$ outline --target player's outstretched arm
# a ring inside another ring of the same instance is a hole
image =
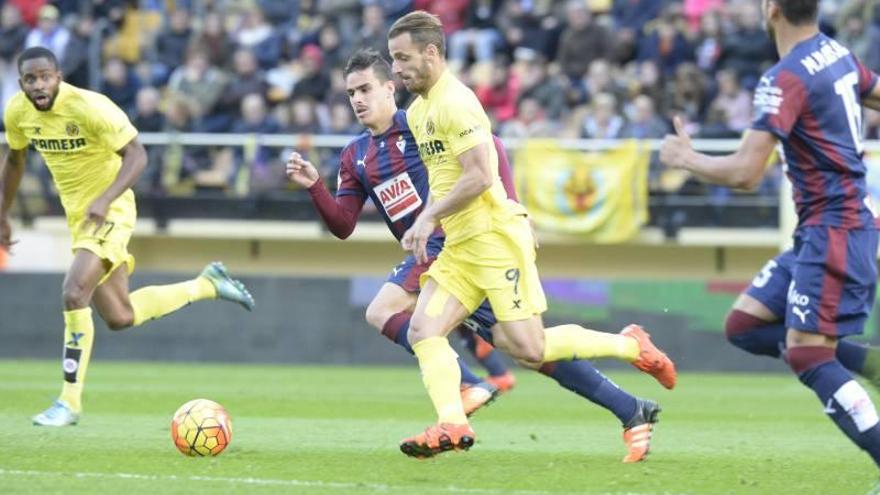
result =
[[[0,246],[7,248],[7,249],[17,242],[12,239],[11,227],[9,223],[9,215],[21,181],[25,168],[26,148],[17,150],[10,149],[5,158],[2,164],[2,187],[0,187]]]
[[[322,220],[334,236],[341,239],[345,239],[350,236],[356,225],[365,200],[363,196],[357,195],[345,195],[334,198],[320,179],[320,175],[312,163],[306,160],[298,152],[293,152],[288,159],[286,166],[286,172],[288,179],[307,189],[314,204]]]
[[[733,188],[749,190],[756,188],[762,179],[768,161],[777,143],[776,137],[767,131],[748,130],[740,147],[734,154],[722,156],[711,156],[696,152],[691,145],[690,138],[684,130],[680,119],[677,116],[674,120],[676,134],[665,137],[660,150],[660,159],[666,166],[688,170],[704,181]]]
[[[147,162],[147,152],[136,136],[116,153],[122,157],[122,165],[115,179],[101,195],[93,201],[87,212],[88,220],[100,227],[104,222],[111,203],[127,190],[133,186],[145,169]]]

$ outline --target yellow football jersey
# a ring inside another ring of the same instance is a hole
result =
[[[54,179],[71,228],[76,229],[92,201],[102,194],[116,178],[121,166],[121,157],[116,153],[137,135],[137,131],[123,111],[104,95],[79,88],[62,82],[54,104],[49,111],[38,111],[21,91],[14,95],[4,112],[6,138],[11,149],[23,149],[30,145],[41,154]],[[132,223],[136,212],[133,192],[129,189],[113,202],[110,211],[116,216],[131,217]]]
[[[424,97],[418,96],[407,111],[407,120],[412,133],[418,144],[420,156],[428,169],[431,194],[435,200],[445,198],[461,175],[462,169],[458,156],[476,146],[485,143],[490,153],[490,167],[496,173],[493,185],[461,210],[441,220],[441,224],[446,234],[446,244],[451,245],[491,230],[494,223],[513,214],[525,214],[525,209],[517,203],[508,199],[497,173],[498,159],[491,132],[491,123],[475,94],[447,70]]]

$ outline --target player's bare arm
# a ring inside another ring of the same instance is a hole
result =
[[[482,143],[464,152],[457,157],[462,167],[462,174],[447,195],[440,200],[432,201],[425,209],[413,225],[405,234],[402,241],[404,248],[412,250],[415,257],[420,263],[427,262],[427,242],[439,223],[440,219],[444,218],[460,210],[492,186],[494,180],[494,176],[490,162],[489,144]]]
[[[12,239],[11,227],[9,221],[9,214],[25,169],[26,148],[18,150],[9,150],[3,163],[2,174],[2,188],[0,188],[0,246],[8,249],[18,241]]]
[[[88,221],[92,222],[98,227],[103,225],[111,203],[127,190],[132,187],[141,175],[147,164],[147,154],[143,145],[135,137],[121,149],[116,152],[122,157],[122,164],[115,180],[99,197],[94,200],[87,211]]]
[[[685,131],[680,119],[676,117],[674,121],[676,134],[666,136],[661,146],[660,157],[661,162],[670,167],[688,170],[704,181],[738,189],[750,190],[756,188],[762,179],[768,161],[777,143],[777,138],[768,132],[753,130],[747,132],[739,149],[733,154],[722,156],[711,156],[697,152],[693,148],[689,137]]]
[[[864,107],[869,108],[876,111],[880,111],[880,83],[874,85],[873,89],[866,95],[862,98],[861,102]]]
[[[464,152],[457,157],[462,167],[462,173],[458,180],[448,194],[442,199],[435,202],[426,212],[430,213],[432,217],[439,220],[455,213],[463,208],[480,195],[491,187],[494,181],[495,174],[490,164],[490,155],[489,144],[482,143]]]
[[[286,164],[286,174],[289,180],[305,188],[310,188],[321,178],[315,166],[309,161],[304,159],[299,153],[294,151],[290,155]]]

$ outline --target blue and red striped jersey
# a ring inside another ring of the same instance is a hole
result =
[[[800,226],[819,225],[850,229],[875,228],[873,209],[865,181],[866,167],[863,158],[861,97],[870,92],[877,82],[877,76],[863,66],[849,50],[824,34],[820,33],[799,43],[762,77],[755,93],[753,129],[770,132],[781,141],[786,167],[786,173],[793,185],[794,197]]]
[[[392,127],[380,135],[371,135],[368,131],[357,137],[342,150],[336,197],[352,195],[364,201],[370,197],[394,236],[399,240],[421,212],[429,197],[428,172],[420,158],[417,145],[407,125],[405,110],[399,110],[394,114]]]

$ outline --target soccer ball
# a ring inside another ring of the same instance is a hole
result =
[[[186,403],[179,408],[174,415],[171,424],[171,432],[173,441],[178,450],[186,456],[217,456],[227,447],[232,437],[232,429],[231,420],[225,409],[218,403],[205,399],[196,399]]]

